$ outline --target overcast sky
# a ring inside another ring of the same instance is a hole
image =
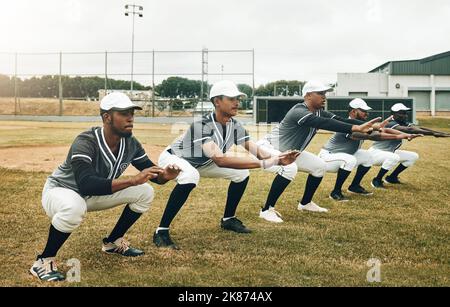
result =
[[[135,20],[135,50],[200,50],[204,47],[212,50],[221,49],[255,49],[255,71],[256,85],[280,79],[298,80],[319,79],[325,82],[335,82],[338,72],[365,72],[390,60],[417,59],[450,50],[450,0],[317,0],[311,1],[295,0],[136,0],[135,3],[144,6],[144,17]],[[0,52],[117,51],[131,51],[131,34],[132,18],[124,16],[124,5],[132,1],[112,0],[2,0],[0,10]],[[195,54],[158,54],[155,69],[157,73],[201,72],[201,53]],[[220,73],[222,65],[224,73],[239,72],[251,72],[252,64],[250,54],[209,54],[209,73]],[[104,70],[104,55],[68,55],[63,57],[63,72],[74,75],[83,73],[102,74]],[[58,56],[22,56],[19,60],[19,74],[53,74],[58,72]],[[130,73],[130,56],[126,54],[109,55],[109,74]],[[135,68],[136,73],[151,73],[151,58],[147,54],[136,55]],[[13,73],[13,56],[0,54],[0,73]],[[224,77],[239,82],[251,83],[251,77]],[[142,76],[134,78],[148,84],[151,78]],[[208,80],[213,81],[222,76],[210,76]]]

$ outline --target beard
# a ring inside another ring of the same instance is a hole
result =
[[[132,132],[125,132],[121,131],[115,127],[114,122],[115,121],[111,121],[110,126],[113,133],[121,137],[127,138],[132,136]]]

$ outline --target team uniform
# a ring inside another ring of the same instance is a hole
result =
[[[249,177],[249,170],[243,170],[219,167],[208,157],[203,152],[203,145],[213,142],[225,153],[234,145],[243,145],[246,141],[251,140],[249,134],[240,122],[232,118],[225,127],[215,121],[215,113],[211,113],[202,117],[201,121],[194,122],[182,137],[166,148],[160,156],[158,162],[159,166],[164,168],[168,165],[173,164],[177,165],[182,170],[176,180],[178,184],[198,184],[200,177],[219,178],[228,179],[235,183],[241,183]]]
[[[112,180],[119,178],[130,164],[140,170],[145,169],[154,165],[150,160],[139,142],[133,137],[122,138],[117,156],[112,153],[105,140],[103,128],[96,127],[78,135],[71,147],[64,163],[58,167],[46,181],[42,195],[42,204],[46,213],[52,220],[52,225],[58,230],[64,233],[71,233],[80,225],[86,212],[104,210],[128,203],[130,209],[137,213],[145,213],[149,208],[154,196],[153,188],[148,184],[143,184],[112,193]]]
[[[362,140],[354,140],[351,138],[351,134],[341,133],[335,133],[324,146],[319,153],[319,157],[325,161],[327,166],[326,165],[327,172],[336,173],[339,169],[343,169],[347,171],[352,171],[356,166],[362,165],[365,167],[371,167],[373,163],[372,161],[372,157],[369,151],[361,149],[364,141]]]
[[[299,170],[310,174],[315,177],[323,177],[327,169],[327,165],[324,160],[313,154],[305,150],[319,129],[345,133],[346,134],[351,134],[353,124],[362,124],[359,120],[343,119],[330,112],[323,110],[312,112],[308,109],[305,103],[296,104],[287,114],[279,125],[273,129],[271,133],[258,142],[257,144],[273,155],[278,155],[283,151],[296,149],[302,151],[300,155],[295,162],[287,166],[275,166],[266,170],[275,173],[291,181],[295,179],[296,175]]]
[[[390,140],[386,141],[378,141],[374,142],[371,148],[368,149],[372,157],[373,165],[380,166],[386,170],[390,170],[394,167],[400,162],[404,167],[409,167],[415,164],[415,162],[419,159],[419,155],[414,152],[399,150],[403,143],[403,140]],[[401,125],[397,121],[393,120],[386,125],[386,128],[394,129]],[[413,125],[412,123],[408,123],[404,125],[409,127]]]

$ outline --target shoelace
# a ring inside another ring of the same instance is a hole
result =
[[[116,251],[120,252],[121,253],[122,253],[129,249],[129,247],[130,243],[124,239],[122,239],[119,244],[116,248]]]
[[[57,267],[56,263],[52,260],[46,260],[48,261],[42,260],[44,271],[42,275],[51,273],[56,272],[57,272]]]

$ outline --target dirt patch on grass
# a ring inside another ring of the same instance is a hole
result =
[[[51,172],[65,160],[70,146],[54,146],[50,145],[44,146],[41,145],[37,146],[12,147],[8,148],[0,148],[0,167],[11,169],[38,172],[36,171]],[[165,148],[161,146],[147,145],[143,145],[151,160],[155,163],[157,162],[159,155]],[[129,167],[124,175],[130,175],[138,173],[133,167]]]

